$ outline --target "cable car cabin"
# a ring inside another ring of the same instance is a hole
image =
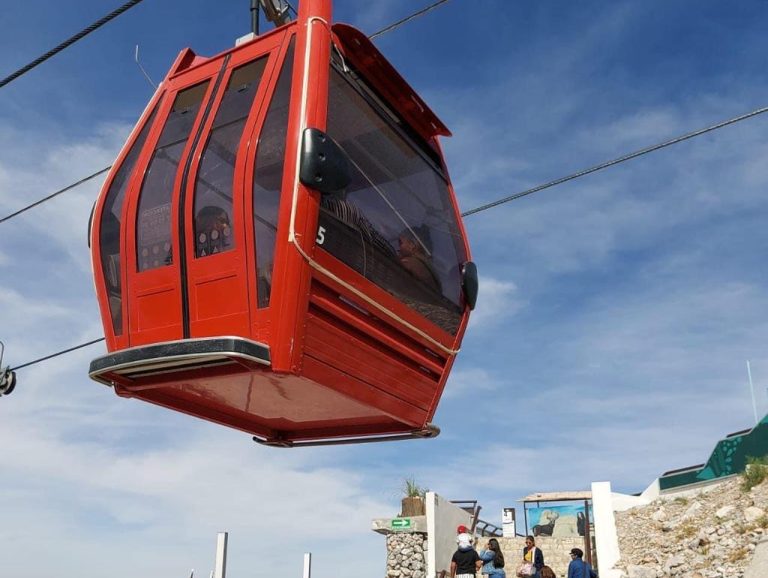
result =
[[[297,20],[209,59],[184,50],[158,89],[111,170],[94,209],[90,234],[95,281],[109,353],[91,362],[90,377],[113,387],[118,396],[135,398],[248,432],[263,444],[285,446],[435,436],[439,431],[431,422],[477,295],[477,277],[437,137],[451,134],[362,33],[345,24],[330,25],[330,0],[303,0]]]

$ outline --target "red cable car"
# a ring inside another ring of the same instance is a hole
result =
[[[303,0],[296,20],[208,59],[184,49],[156,92],[112,168],[94,208],[90,235],[95,283],[109,353],[92,361],[89,375],[124,397],[135,398],[248,432],[260,443],[286,447],[435,436],[439,431],[431,422],[477,296],[477,276],[438,140],[449,132],[362,32],[344,24],[331,25],[331,0]]]

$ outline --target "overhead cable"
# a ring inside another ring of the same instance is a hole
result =
[[[44,202],[49,200],[62,193],[88,181],[89,180],[109,170],[111,166],[103,169],[68,186],[13,213],[0,219],[0,224]],[[375,37],[391,31],[405,23],[431,10],[448,1],[449,0],[440,0],[397,22],[373,34],[369,38],[373,39]],[[295,11],[289,2],[288,6]]]
[[[49,195],[19,210],[0,219],[0,223],[2,223],[13,218],[30,209],[47,201],[92,179],[104,173],[109,170],[111,165],[96,172]]]
[[[563,177],[523,191],[484,205],[474,208],[462,213],[462,218],[488,209],[555,186],[587,175],[658,150],[747,119],[763,113],[768,112],[768,106],[751,112],[672,139],[637,151]]]
[[[20,69],[0,80],[0,88],[8,84],[17,78],[28,72],[37,66],[70,46],[97,29],[128,10],[141,2],[143,0],[130,0],[118,8],[79,32],[54,48]]]
[[[29,362],[22,364],[11,369],[13,371],[30,366],[49,359],[83,348],[105,340],[105,338],[101,338],[95,339],[85,343],[62,350],[57,352]]]
[[[379,36],[391,31],[408,22],[432,10],[448,1],[449,0],[440,0],[428,6],[380,30],[369,36],[371,40]]]

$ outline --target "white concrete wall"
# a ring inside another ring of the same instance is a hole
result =
[[[592,500],[595,534],[595,542],[598,560],[598,572],[601,578],[621,578],[622,572],[614,569],[615,564],[619,561],[620,553],[614,515],[613,502],[610,482],[592,482]]]
[[[649,502],[654,500],[659,497],[660,493],[660,485],[659,478],[657,478],[642,492],[641,496],[649,500]]]
[[[426,510],[428,541],[427,578],[433,578],[442,570],[450,571],[450,561],[457,547],[456,538],[456,528],[460,525],[471,526],[471,516],[456,505],[432,492],[427,492],[426,497]]]
[[[636,496],[617,493],[611,493],[612,501],[612,507],[614,512],[621,512],[632,508],[649,504],[653,500],[640,496]]]

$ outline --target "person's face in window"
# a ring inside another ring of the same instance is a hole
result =
[[[399,244],[399,252],[400,256],[405,257],[413,255],[417,249],[417,243],[409,237],[403,236],[401,235],[398,240]]]

